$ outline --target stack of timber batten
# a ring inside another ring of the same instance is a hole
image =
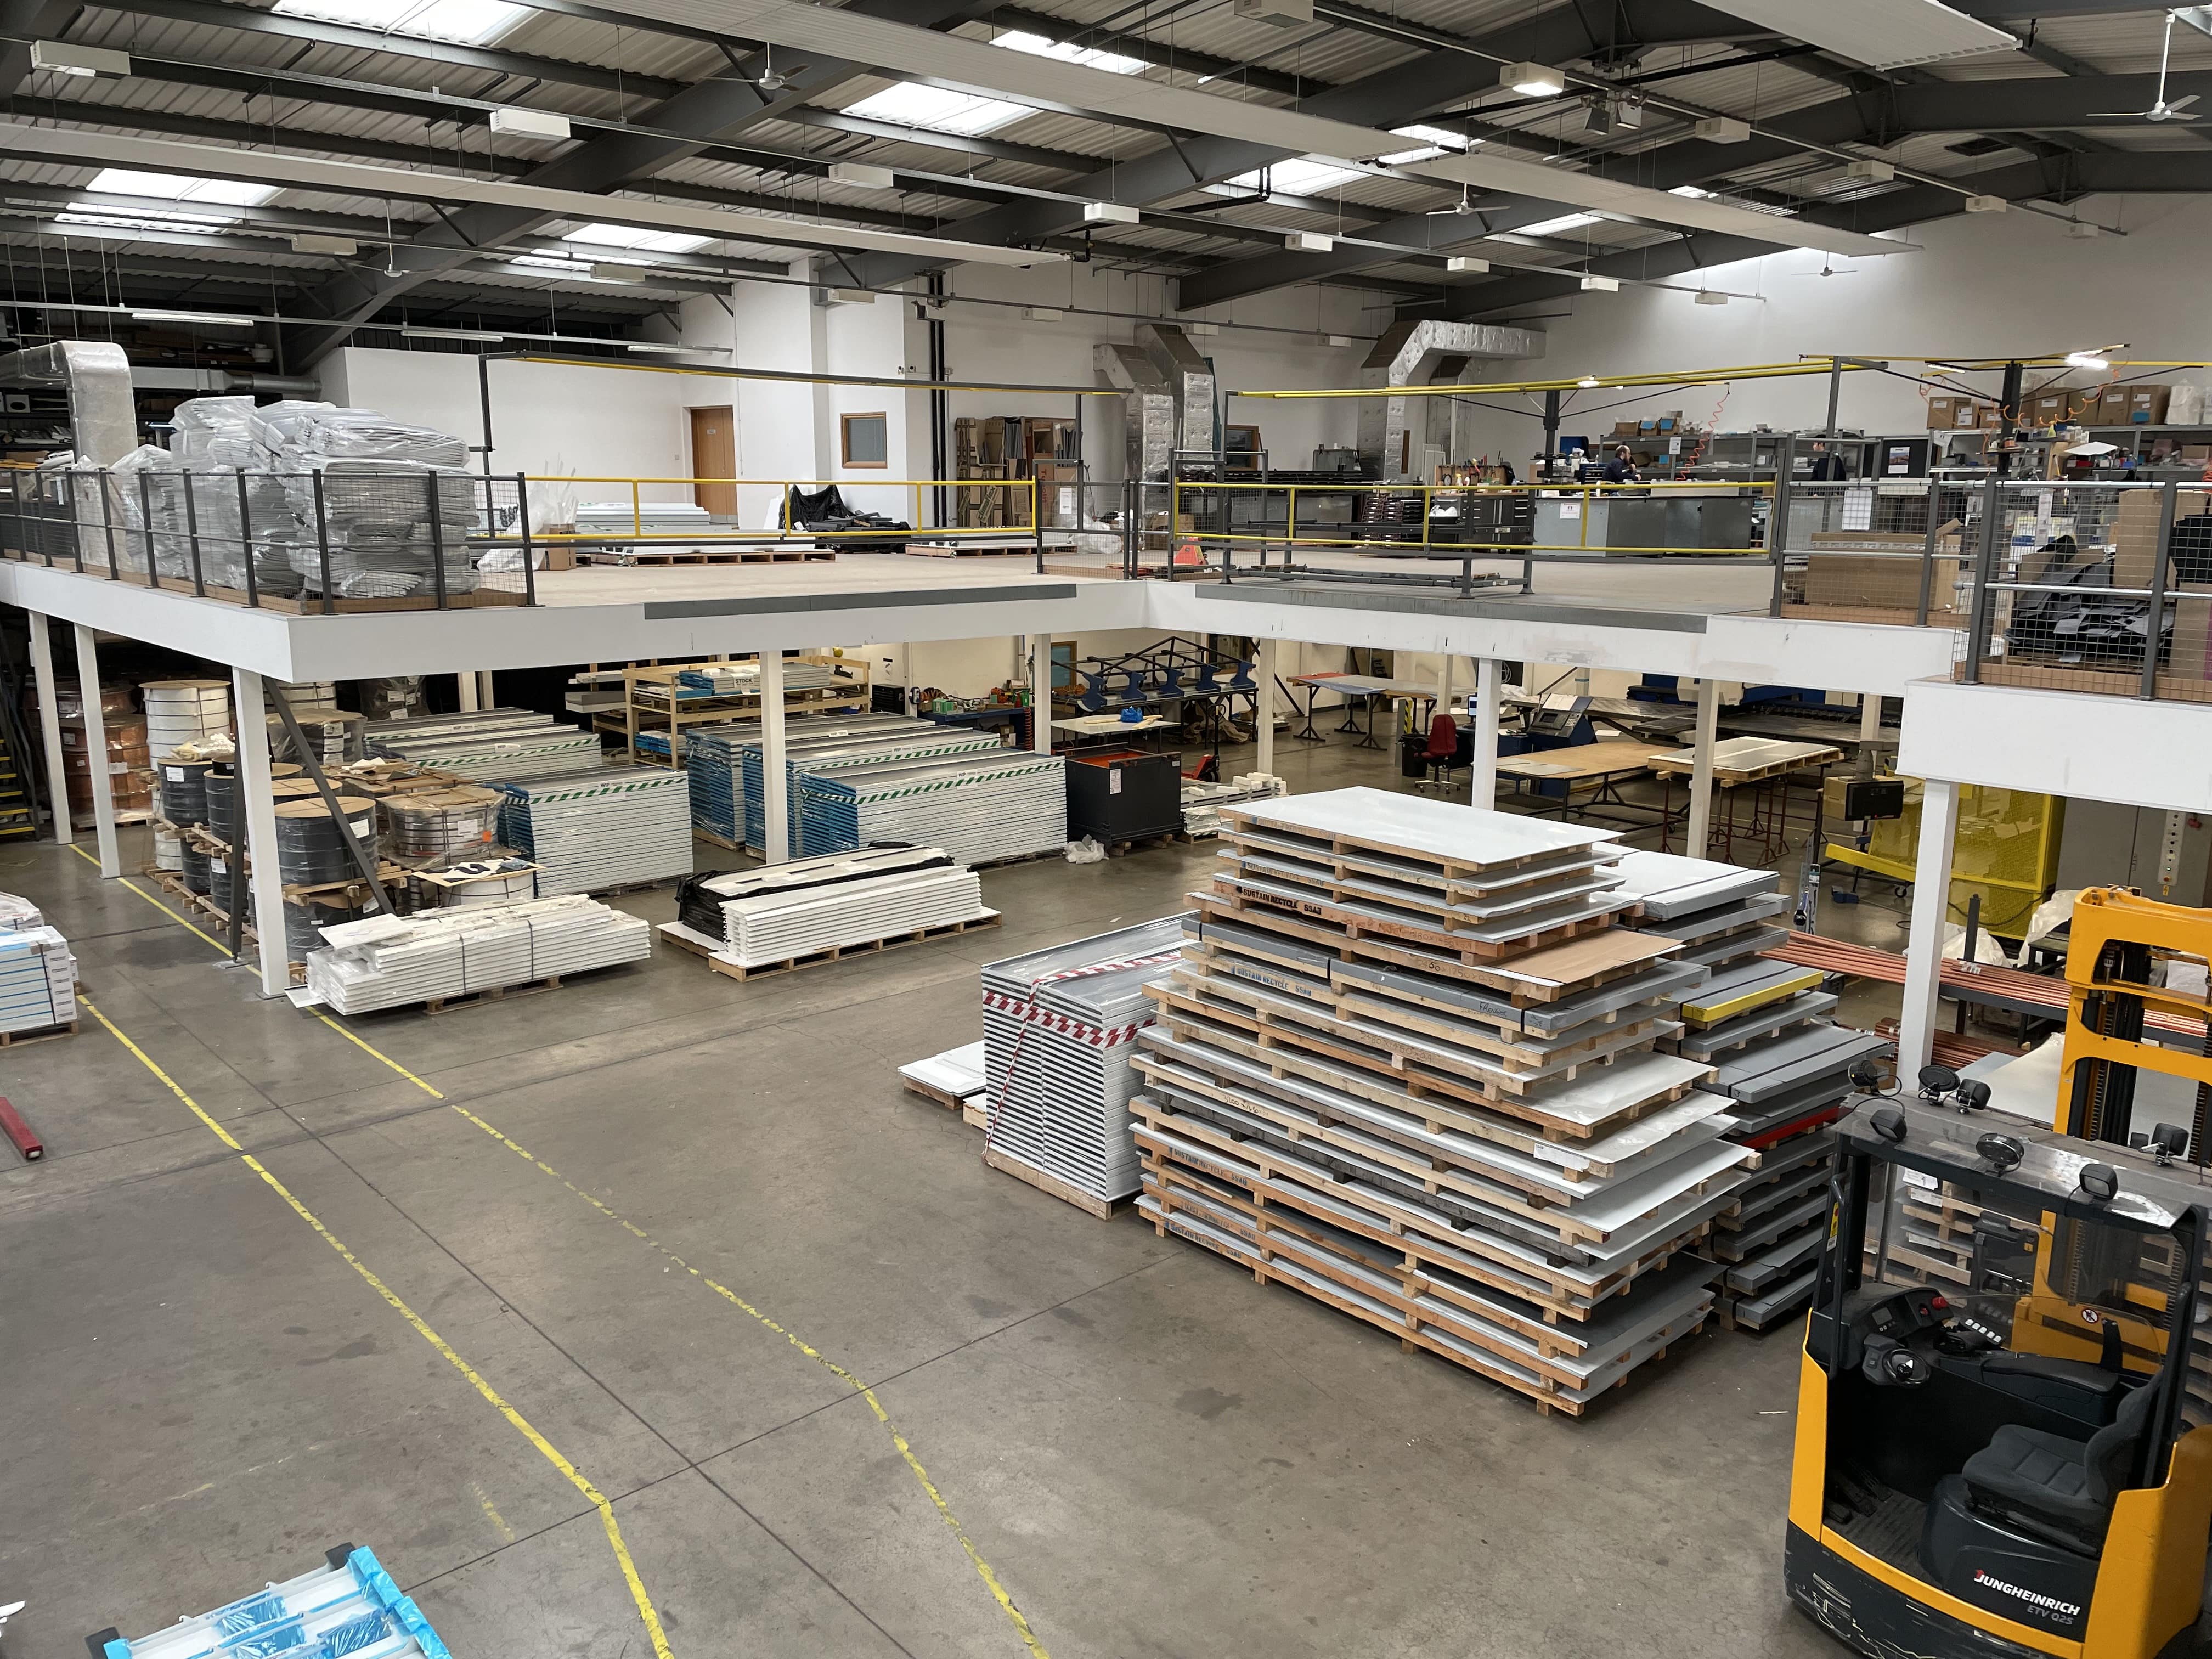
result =
[[[1705,979],[1681,997],[1676,1013],[1684,1029],[1668,1044],[1677,1054],[1715,1068],[1699,1088],[1723,1098],[1729,1139],[1756,1153],[1757,1163],[1736,1175],[1729,1211],[1718,1217],[1705,1249],[1715,1261],[1722,1317],[1729,1325],[1763,1329],[1795,1314],[1810,1302],[1826,1216],[1834,1123],[1852,1089],[1847,1074],[1853,1061],[1887,1046],[1881,1038],[1832,1024],[1836,997],[1820,989],[1821,975],[1759,955],[1782,940],[1790,900],[1771,872],[1654,852],[1633,852],[1620,862],[1624,889],[1638,899],[1640,932],[1675,942]]]
[[[1130,1103],[1145,1173],[1141,1206],[1162,1233],[1173,1232],[1534,1399],[1541,1408],[1578,1414],[1598,1394],[1701,1326],[1712,1307],[1710,1265],[1693,1255],[1750,1152],[1725,1140],[1713,1097],[1693,1088],[1711,1068],[1653,1047],[1680,1029],[1668,1014],[1699,969],[1677,963],[1680,947],[1614,925],[1634,900],[1618,892],[1613,834],[1356,788],[1225,811],[1221,869],[1201,893],[1179,971],[1152,990],[1159,1019],[1137,1039],[1144,1091]]]

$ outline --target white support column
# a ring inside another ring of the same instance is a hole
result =
[[[1031,694],[1031,747],[1036,753],[1049,754],[1052,749],[1052,651],[1054,637],[1050,633],[1029,635],[1027,674]]]
[[[1902,1087],[1911,1088],[1920,1067],[1929,1063],[1940,1006],[1940,955],[1949,909],[1949,889],[1958,816],[1960,786],[1951,781],[1930,779],[1924,781],[1915,879],[1906,950],[1906,976],[1901,1004],[1897,1074]]]
[[[1479,810],[1495,810],[1500,711],[1502,702],[1499,662],[1486,656],[1478,660],[1474,699],[1470,805]]]
[[[76,624],[75,634],[81,701],[82,705],[88,770],[94,813],[100,874],[105,879],[121,877],[113,797],[103,714],[100,707],[100,677],[94,631],[84,625]],[[63,811],[67,811],[65,778]]]
[[[1882,699],[1878,693],[1865,693],[1862,695],[1859,734],[1863,756],[1881,741]],[[1874,768],[1860,769],[1870,775],[1874,775]]]
[[[262,678],[252,671],[234,668],[233,704],[238,714],[236,769],[252,896],[252,918],[258,933],[262,995],[273,998],[283,994],[289,987],[289,951],[276,841],[269,729],[261,714],[265,704]]]
[[[476,673],[468,670],[456,672],[457,690],[459,706],[461,712],[474,712],[479,708],[478,696],[479,684]]]
[[[1694,763],[1690,787],[1687,835],[1684,851],[1689,857],[1705,859],[1710,837],[1713,783],[1713,749],[1717,732],[1719,687],[1717,681],[1708,678],[1698,682]]]
[[[761,700],[764,861],[771,864],[787,861],[793,855],[788,838],[787,756],[784,696],[784,661],[780,651],[769,649],[759,653]]]
[[[477,706],[484,710],[497,707],[493,671],[484,670],[477,672]]]
[[[1436,713],[1449,714],[1455,691],[1455,659],[1449,652],[1441,656],[1438,677],[1438,699],[1436,708]]]
[[[1255,673],[1258,690],[1255,722],[1256,747],[1255,769],[1262,774],[1273,774],[1275,768],[1276,669],[1279,643],[1272,639],[1261,639],[1258,644]]]
[[[39,709],[49,796],[48,804],[55,842],[64,845],[73,844],[73,828],[66,785],[65,752],[62,743],[58,698],[58,695],[52,656],[50,618],[44,614],[31,611],[27,613],[31,659]],[[27,757],[18,757],[18,766],[27,766]]]

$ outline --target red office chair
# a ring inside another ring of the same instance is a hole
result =
[[[1462,764],[1459,757],[1460,732],[1451,714],[1439,712],[1431,719],[1427,742],[1422,757],[1428,766],[1430,777],[1416,787],[1424,789],[1449,789],[1449,770]]]

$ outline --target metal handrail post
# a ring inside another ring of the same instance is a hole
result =
[[[9,494],[15,523],[15,552],[16,556],[27,561],[29,555],[29,537],[25,526],[22,480],[27,475],[23,470],[11,470],[9,474]]]
[[[142,513],[142,537],[149,586],[158,589],[160,586],[157,556],[155,550],[149,473],[142,470],[138,474]]]
[[[100,502],[102,524],[110,580],[120,580],[120,574],[114,532],[112,473],[105,468],[96,472]]]
[[[1979,546],[1977,550],[1975,587],[1970,618],[1964,680],[1966,684],[1979,684],[1982,660],[1989,645],[1995,572],[2000,480],[1993,470],[1984,482]]]
[[[74,570],[80,574],[84,568],[82,542],[84,528],[79,519],[75,495],[75,471],[57,475],[62,483],[63,507],[71,530],[70,540]]]
[[[331,583],[331,556],[323,471],[319,467],[310,472],[314,526],[318,548],[322,612],[326,615],[336,613],[336,602]]]
[[[526,605],[536,606],[537,602],[534,580],[534,553],[532,549],[526,488],[526,474],[519,472],[516,476],[518,492],[517,526],[520,540],[524,574]]]
[[[430,532],[434,608],[441,610],[449,608],[443,555],[443,523],[438,475],[433,471],[425,477]]]
[[[1042,517],[1042,498],[1038,481],[1033,477],[1029,480],[1031,500],[1031,513],[1035,553],[1035,572],[1040,575],[1044,574],[1045,544],[1045,527]]]
[[[1772,568],[1772,581],[1768,616],[1780,617],[1784,599],[1791,485],[1793,480],[1796,437],[1795,432],[1784,434],[1778,448],[1777,477],[1771,500],[1768,547]]]
[[[1122,520],[1123,542],[1123,575],[1125,580],[1135,580],[1138,569],[1138,516],[1140,509],[1141,489],[1135,478],[1124,478],[1122,490],[1124,503]]]
[[[188,467],[180,472],[184,488],[186,532],[191,556],[191,570],[195,595],[204,597],[206,592],[202,550],[197,522],[196,502],[193,489],[194,474]]]
[[[2160,521],[2150,581],[2140,696],[2147,701],[2156,698],[2160,646],[2164,629],[2171,538],[2176,520],[2179,485],[2169,479],[2160,488]]]
[[[258,606],[258,583],[251,530],[250,490],[246,469],[241,466],[236,468],[240,519],[240,538],[247,606],[252,609]]]
[[[1932,477],[1929,483],[1925,541],[1914,619],[1916,626],[1926,626],[1930,606],[1933,571],[1938,538],[1940,485]]]

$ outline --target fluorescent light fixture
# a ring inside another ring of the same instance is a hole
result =
[[[1963,210],[1968,214],[2002,213],[2007,210],[2008,204],[2006,198],[1994,195],[1968,195],[1963,200]]]
[[[1617,292],[1621,285],[1620,279],[1606,276],[1590,274],[1581,276],[1579,285],[1582,292]]]
[[[278,193],[278,187],[245,181],[106,167],[100,169],[87,188],[95,192],[167,199],[203,205],[251,206],[264,204]],[[235,215],[219,216],[224,222],[236,218]]]
[[[2110,368],[2109,360],[2093,351],[2081,351],[2066,354],[2065,362],[2071,368],[2100,371]]]
[[[1028,105],[902,82],[846,106],[844,114],[958,136],[980,136],[1037,112]]]
[[[1577,382],[1578,386],[1585,388],[1592,388],[1600,386],[1600,381],[1596,376],[1586,374],[1579,379]]]
[[[353,237],[308,233],[299,233],[290,238],[290,249],[296,253],[350,257],[358,252],[358,243]]]
[[[132,74],[131,58],[127,52],[52,40],[35,40],[31,43],[31,68],[79,78],[126,77]]]
[[[549,141],[566,140],[572,135],[569,118],[556,113],[515,107],[501,107],[490,112],[489,125],[493,132]]]
[[[251,328],[267,319],[257,317],[187,310],[148,309],[135,308],[130,313],[134,320],[150,322],[167,322]]]
[[[1232,196],[1261,191],[1264,170],[1267,191],[1297,195],[1318,195],[1366,176],[1358,171],[1305,158],[1293,158],[1273,163],[1268,169],[1256,169],[1234,176],[1210,188],[1210,193]]]
[[[1141,216],[1137,208],[1116,203],[1091,202],[1085,204],[1084,221],[1090,224],[1109,223],[1131,224],[1139,223]]]
[[[1541,236],[1556,235],[1585,228],[1601,222],[1600,216],[1586,213],[1572,213],[1522,227],[1511,233],[1499,233],[1526,236]]]
[[[1187,335],[1195,337],[1216,337],[1220,331],[1219,325],[1209,322],[1194,321],[1180,325]]]
[[[1352,337],[1339,334],[1328,334],[1323,337],[1323,344],[1334,348],[1342,348],[1352,346],[1359,343]]]
[[[1096,48],[1081,47],[1071,42],[1058,42],[1032,33],[1017,30],[999,33],[990,43],[994,46],[1121,75],[1134,75],[1146,67],[1141,60]],[[1309,9],[1307,21],[1310,22],[1310,0],[1307,0]]]
[[[505,32],[527,9],[507,0],[276,0],[276,13],[353,25],[403,35],[470,45],[483,45]]]
[[[1694,124],[1693,133],[1698,138],[1713,143],[1735,143],[1746,142],[1751,136],[1751,126],[1745,120],[1727,117],[1714,117],[1698,120]]]
[[[849,288],[834,288],[820,291],[820,303],[826,305],[874,305],[879,296],[870,289]]]
[[[1024,307],[1023,317],[1028,320],[1041,322],[1057,322],[1064,319],[1065,313],[1062,310],[1050,307],[1032,306]]]
[[[505,340],[508,336],[500,331],[463,328],[402,325],[398,331],[403,337],[495,343]]]
[[[651,281],[653,273],[651,267],[629,264],[601,262],[590,264],[587,268],[589,277],[595,281],[624,283],[639,283]]]
[[[163,213],[150,210],[138,213],[106,213],[83,203],[58,214],[52,223],[59,234],[106,237],[121,240],[148,233],[206,234],[222,231],[236,222],[235,217]]]
[[[707,246],[714,239],[705,236],[603,223],[589,223],[562,235],[562,241],[643,252],[689,252]]]
[[[1671,188],[1668,193],[1690,199],[1709,199],[1715,196],[1716,192],[1694,185],[1686,184]]]
[[[1702,289],[1695,295],[1694,303],[1699,306],[1726,306],[1729,301],[1729,295],[1723,292]]]
[[[731,348],[714,346],[700,346],[640,341],[627,343],[626,349],[629,352],[644,355],[726,355]]]
[[[1333,237],[1317,233],[1300,231],[1287,234],[1285,238],[1285,246],[1290,251],[1322,253],[1331,252],[1334,245]]]
[[[2103,234],[2102,227],[2092,222],[2076,221],[2069,225],[2067,234],[2070,240],[2093,240]]]
[[[1390,129],[1395,136],[1420,140],[1419,147],[1382,155],[1376,159],[1382,166],[1405,166],[1431,159],[1445,154],[1464,154],[1482,141],[1422,123]]]
[[[1727,12],[1878,70],[2015,48],[2014,35],[1933,0],[1851,0],[1845,5],[1832,0],[1728,0]]]
[[[1565,91],[1566,81],[1564,73],[1550,66],[1531,62],[1518,62],[1501,65],[1498,84],[1509,88],[1521,95],[1533,98],[1556,96]]]
[[[827,175],[830,181],[865,188],[888,189],[895,186],[895,176],[891,168],[859,162],[842,161],[830,164]]]
[[[1869,159],[1861,159],[1849,162],[1844,170],[1845,177],[1856,181],[1875,183],[1887,183],[1894,181],[1896,168],[1892,163]]]
[[[1492,268],[1488,260],[1474,256],[1453,256],[1447,258],[1446,266],[1448,274],[1486,274]]]

